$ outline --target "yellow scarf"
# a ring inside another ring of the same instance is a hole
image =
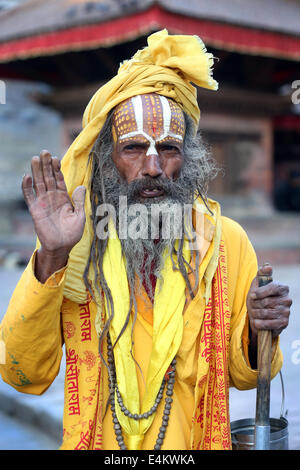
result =
[[[181,343],[183,330],[183,320],[182,313],[186,298],[185,293],[185,282],[180,272],[173,269],[171,258],[167,257],[161,274],[164,282],[158,281],[155,292],[154,309],[153,342],[150,362],[146,380],[146,391],[142,403],[140,403],[135,362],[131,354],[132,344],[131,345],[132,318],[116,345],[114,351],[118,387],[126,407],[134,414],[146,413],[152,407],[162,382],[165,373],[176,354]],[[125,322],[129,308],[129,293],[125,263],[122,253],[120,241],[116,235],[113,223],[111,223],[109,229],[112,235],[109,239],[103,262],[104,275],[112,294],[115,314],[109,329],[112,342],[114,344]],[[129,449],[137,449],[141,447],[144,435],[154,419],[154,413],[149,418],[137,421],[129,418],[122,413],[115,399],[117,417],[127,438],[127,445]],[[185,241],[183,249],[184,257],[189,261],[188,241]]]
[[[183,329],[183,311],[186,300],[186,283],[179,270],[174,270],[170,255],[166,260],[161,274],[162,282],[158,281],[155,291],[153,310],[153,319],[152,348],[150,362],[147,374],[145,392],[142,403],[140,401],[136,369],[136,364],[132,356],[132,317],[114,349],[115,364],[118,387],[126,407],[133,415],[147,412],[153,405],[164,376],[182,341]],[[122,253],[121,244],[112,221],[108,224],[110,236],[103,260],[103,269],[106,280],[112,294],[114,306],[114,315],[109,330],[112,342],[114,344],[125,322],[128,312],[130,303],[125,261]],[[219,205],[211,200],[210,205],[213,209],[213,216],[209,215],[205,206],[199,199],[195,203],[194,208],[200,221],[198,228],[198,244],[205,238],[205,229],[208,224],[214,228],[211,246],[212,254],[205,270],[207,301],[210,294],[210,286],[217,267],[221,232],[220,211]],[[128,418],[120,409],[116,398],[115,400],[116,413],[125,436],[126,443],[129,450],[136,450],[141,448],[146,431],[152,425],[154,414],[147,419],[137,420]],[[186,260],[190,263],[191,254],[189,242],[185,239],[183,249],[183,254]],[[110,310],[106,303],[106,313]]]

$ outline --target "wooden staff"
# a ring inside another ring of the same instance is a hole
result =
[[[271,372],[272,346],[272,332],[269,330],[260,330],[258,333],[257,355],[258,373],[257,387],[256,406],[255,435],[255,446],[256,450],[270,450],[270,388]],[[272,281],[272,276],[259,276],[258,280],[259,284],[259,287],[266,285]]]

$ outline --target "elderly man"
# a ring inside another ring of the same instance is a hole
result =
[[[259,328],[273,331],[272,378],[283,365],[277,337],[288,324],[290,301],[287,287],[274,283],[258,288],[256,257],[246,234],[236,222],[221,216],[218,203],[206,198],[207,183],[217,172],[196,134],[199,114],[195,90],[191,83],[215,90],[218,86],[211,76],[212,58],[198,38],[189,36],[169,36],[165,30],[149,36],[147,47],[121,66],[117,75],[94,95],[85,112],[82,131],[61,162],[45,151],[32,159],[32,176],[25,175],[22,189],[38,234],[38,246],[16,289],[1,327],[2,339],[6,345],[6,362],[0,369],[4,380],[23,393],[41,394],[51,385],[59,370],[64,343],[66,352],[64,427],[62,449],[231,449],[228,401],[230,384],[240,389],[255,387],[257,378],[256,361],[256,339]],[[164,223],[174,206],[181,209],[175,213],[167,236],[163,233]],[[154,236],[152,208],[161,208]],[[190,223],[186,220],[184,207],[191,207]],[[272,267],[264,267],[258,274],[271,274]],[[181,218],[180,230],[171,230]],[[139,210],[143,217],[135,216]]]

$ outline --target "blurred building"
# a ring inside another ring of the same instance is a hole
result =
[[[220,84],[220,90],[215,92],[198,89],[198,99],[202,114],[200,129],[214,156],[225,172],[214,181],[210,194],[223,204],[223,212],[233,217],[266,216],[277,210],[300,210],[299,191],[299,173],[300,169],[299,146],[300,119],[299,106],[291,99],[296,90],[291,87],[300,77],[300,3],[293,0],[253,0],[247,3],[236,0],[190,0],[186,2],[175,0],[104,0],[100,1],[66,0],[29,0],[18,7],[0,14],[0,78],[43,82],[51,87],[50,92],[39,91],[35,95],[36,102],[59,113],[62,118],[63,138],[61,142],[61,155],[81,129],[81,116],[88,101],[99,86],[116,74],[120,61],[130,57],[139,48],[145,47],[148,33],[164,28],[175,34],[196,34],[202,38],[208,49],[216,58],[213,74]]]
[[[29,0],[0,0],[0,11],[9,10],[7,9],[16,8],[20,4]]]

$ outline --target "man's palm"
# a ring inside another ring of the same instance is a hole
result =
[[[36,232],[43,248],[50,252],[64,251],[69,252],[77,242],[81,239],[85,222],[84,206],[85,192],[85,188],[80,186],[73,192],[73,204],[68,194],[58,159],[54,158],[46,151],[42,151],[39,157],[33,157],[31,164],[32,172],[32,177],[26,174],[23,179],[22,188],[25,200],[27,204],[34,223]]]

